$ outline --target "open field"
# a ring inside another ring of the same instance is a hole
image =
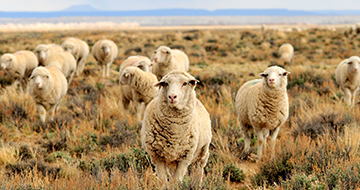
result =
[[[324,28],[312,28],[299,32],[260,31],[260,25],[255,28],[198,28],[194,30],[190,27],[185,29],[171,28],[160,30],[110,30],[34,32],[2,32],[0,36],[0,54],[22,50],[34,50],[38,44],[47,43],[59,44],[67,37],[74,36],[86,41],[90,47],[99,39],[106,38],[113,40],[119,48],[118,58],[112,66],[111,77],[102,80],[100,68],[91,56],[87,60],[83,76],[74,78],[68,91],[60,106],[60,112],[51,123],[41,124],[38,118],[35,104],[27,92],[18,92],[11,85],[11,80],[0,70],[0,137],[0,189],[157,189],[157,178],[148,156],[141,147],[139,132],[141,124],[135,123],[135,111],[125,112],[119,99],[118,70],[120,65],[128,56],[137,54],[148,56],[161,44],[184,50],[190,58],[190,73],[202,82],[196,88],[198,98],[211,114],[213,135],[210,151],[211,155],[205,170],[203,189],[260,189],[264,188],[287,189],[360,189],[359,125],[360,113],[359,104],[350,109],[343,101],[343,95],[335,83],[335,69],[342,60],[360,52],[360,36],[344,37],[344,29],[340,28],[335,31]],[[294,45],[295,53],[292,63],[284,68],[291,72],[288,83],[288,91],[290,103],[290,114],[288,120],[281,129],[278,137],[275,160],[270,158],[270,152],[265,151],[265,155],[262,161],[255,163],[253,157],[256,152],[255,139],[253,143],[253,154],[242,155],[243,139],[239,130],[234,101],[235,94],[242,84],[249,80],[254,79],[270,65],[284,65],[277,56],[278,47],[286,41]],[[187,177],[175,189],[190,189],[191,179]]]

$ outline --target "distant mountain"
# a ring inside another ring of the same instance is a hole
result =
[[[89,16],[317,16],[340,15],[360,15],[360,10],[331,10],[311,11],[299,10],[277,9],[222,9],[211,11],[203,9],[169,9],[147,10],[123,11],[108,11],[98,10],[94,8],[90,5],[76,5],[61,11],[45,12],[0,12],[0,18],[43,18],[66,17]]]
[[[82,5],[74,5],[67,8],[61,11],[68,12],[90,12],[99,11],[93,7],[89,4],[84,4]]]

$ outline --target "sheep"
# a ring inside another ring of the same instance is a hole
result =
[[[159,80],[168,73],[173,70],[177,70],[188,71],[189,67],[189,59],[187,55],[183,52],[179,50],[174,49],[170,49],[169,47],[164,46],[160,46],[157,50],[156,49],[151,57],[151,61],[154,62],[152,69],[152,72],[157,76]]]
[[[70,86],[71,81],[75,72],[76,72],[76,61],[72,54],[68,52],[64,51],[62,52],[58,52],[53,54],[47,58],[44,66],[51,66],[56,68],[60,70],[64,75],[65,76],[69,86]]]
[[[131,56],[126,59],[120,66],[119,73],[121,74],[124,69],[129,66],[133,66],[137,67],[146,72],[151,72],[151,70],[152,64],[150,59],[144,56],[138,56],[134,55],[136,56]]]
[[[238,91],[235,99],[236,111],[237,111],[240,129],[244,136],[245,145],[244,152],[248,152],[250,148],[251,136],[255,133],[258,139],[257,152],[259,160],[262,156],[264,143],[266,147],[266,140],[271,130],[271,140],[273,153],[274,153],[275,143],[280,128],[288,118],[289,112],[289,106],[288,97],[286,89],[287,83],[287,75],[291,73],[277,66],[273,66],[268,68],[262,73],[259,76],[263,79],[257,79],[246,82]]]
[[[121,99],[125,109],[127,109],[131,100],[135,105],[136,110],[137,114],[137,121],[140,122],[142,117],[143,117],[146,105],[157,95],[158,89],[154,86],[158,81],[155,75],[149,72],[145,72],[137,67],[131,66],[127,67],[121,72],[119,81],[121,85]]]
[[[70,52],[74,57],[77,63],[76,74],[78,76],[83,72],[85,64],[85,62],[89,54],[89,47],[87,43],[86,42],[79,39],[78,38],[70,37],[71,38],[67,38],[61,45],[62,48],[66,51]]]
[[[39,113],[41,122],[45,123],[46,117],[47,112],[51,120],[52,120],[56,111],[58,111],[60,102],[67,92],[68,87],[67,82],[65,77],[61,71],[54,67],[45,67],[41,66],[34,69],[30,77],[30,84],[29,82],[30,93],[34,100],[36,104],[37,109]]]
[[[284,61],[284,64],[290,64],[293,56],[294,50],[294,49],[292,45],[288,43],[285,43],[281,45],[279,49],[279,55],[281,60]]]
[[[37,46],[35,50],[35,53],[39,62],[39,66],[45,66],[44,62],[45,63],[47,59],[47,58],[54,54],[54,53],[58,52],[62,52],[64,51],[62,47],[56,44],[41,44]]]
[[[104,79],[105,75],[108,77],[109,77],[109,73],[110,67],[113,61],[114,61],[118,54],[118,49],[116,45],[113,41],[105,39],[103,39],[98,41],[97,41],[92,48],[92,50],[91,52],[96,61],[103,67],[102,70],[102,76]]]
[[[207,162],[209,155],[209,147],[212,137],[210,116],[203,104],[196,98],[195,87],[199,81],[185,71],[176,70],[169,73],[160,80],[155,86],[160,87],[158,95],[150,102],[145,111],[141,133],[141,139],[142,145],[146,152],[150,155],[152,163],[155,165],[157,174],[161,182],[168,184],[168,180],[173,184],[183,179],[189,165],[191,164],[193,173],[194,182],[201,184],[203,175],[203,169]]]
[[[285,64],[290,64],[293,56],[294,50],[293,46],[292,45],[288,43],[285,43],[281,45],[279,49],[279,55],[282,61],[283,59],[284,63]]]
[[[35,54],[33,52],[25,50],[21,50],[23,51],[18,51],[12,54],[8,53],[2,55],[0,59],[1,59],[1,67],[5,72],[7,74],[14,80],[14,84],[18,87],[21,83],[22,82],[27,83],[27,80],[34,68],[38,66],[38,61]]]
[[[355,105],[355,97],[360,85],[360,75],[359,71],[360,67],[360,58],[357,56],[353,56],[348,59],[343,60],[338,66],[335,72],[335,78],[337,83],[342,91],[344,92],[345,96],[345,102],[351,107]]]

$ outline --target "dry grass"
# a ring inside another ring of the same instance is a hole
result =
[[[107,38],[115,41],[119,48],[119,55],[112,67],[114,71],[109,78],[102,79],[99,67],[91,56],[87,60],[84,74],[74,79],[66,96],[62,101],[59,113],[52,122],[41,124],[38,118],[35,105],[28,92],[19,92],[9,85],[12,81],[0,70],[0,137],[0,188],[10,189],[158,189],[156,176],[148,156],[141,148],[139,132],[141,126],[135,122],[134,110],[124,111],[119,98],[119,92],[117,71],[121,63],[130,55],[137,54],[148,56],[160,45],[181,48],[189,55],[191,65],[189,72],[202,82],[196,88],[198,97],[209,111],[212,121],[213,137],[211,147],[211,155],[206,170],[203,189],[256,189],[272,187],[278,189],[342,189],[359,188],[359,126],[360,111],[359,104],[352,108],[347,107],[343,102],[342,94],[334,82],[334,72],[337,65],[341,60],[356,54],[360,48],[356,36],[351,39],[343,38],[343,31],[331,31],[323,29],[311,29],[300,32],[284,32],[268,31],[263,33],[258,29],[237,29],[221,28],[214,30],[207,28],[197,30],[142,30],[121,31],[115,30],[101,31],[29,32],[2,33],[0,40],[4,45],[0,47],[0,54],[24,49],[33,50],[40,43],[61,43],[67,36],[76,36],[86,41],[91,47],[98,39]],[[238,125],[233,98],[242,84],[247,81],[255,78],[270,65],[282,64],[276,55],[279,46],[287,41],[295,46],[295,56],[292,64],[285,67],[290,73],[288,91],[290,98],[290,117],[282,128],[278,139],[276,160],[271,160],[268,151],[261,162],[256,163],[246,155],[242,155],[243,141]],[[175,189],[191,189],[191,179],[187,176],[182,183],[177,185]],[[231,170],[231,175],[223,173]]]

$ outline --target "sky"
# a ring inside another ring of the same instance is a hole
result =
[[[0,0],[0,11],[57,11],[65,9],[73,5],[88,4],[99,10],[110,10],[114,11],[119,10],[143,10],[156,9],[179,8],[202,9],[212,10],[219,9],[256,9],[279,8],[283,8],[293,10],[360,10],[360,3],[356,2],[359,0]]]

